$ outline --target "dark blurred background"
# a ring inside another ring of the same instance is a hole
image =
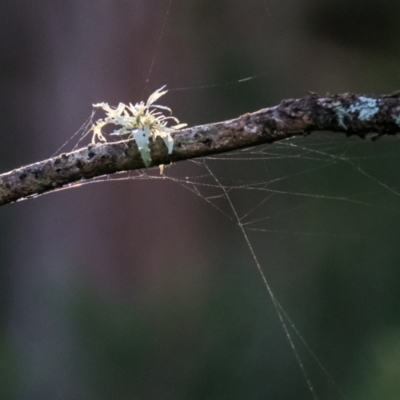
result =
[[[0,399],[308,399],[312,397],[243,237],[237,225],[203,199],[168,179],[102,183],[70,189],[3,207],[0,211]],[[53,1],[4,0],[0,1],[0,164],[2,172],[49,157],[89,118],[92,103],[138,102],[166,83],[170,89],[229,82],[257,74],[258,78],[245,83],[169,92],[160,103],[170,106],[181,121],[191,125],[227,119],[313,91],[323,94],[327,92],[387,93],[400,89],[400,2],[393,0],[258,0],[248,1],[174,0],[169,8],[169,0],[87,0]],[[294,333],[294,341],[319,399],[343,399],[338,388],[350,399],[400,399],[400,296],[399,241],[400,181],[398,171],[400,148],[396,138],[385,138],[374,143],[325,133],[267,148],[261,161],[229,160],[207,160],[207,164],[223,182],[263,181],[274,194],[237,190],[230,193],[242,216],[263,201],[251,218],[265,218],[248,235],[274,292],[302,335],[338,385],[330,382]],[[186,162],[167,169],[167,174],[193,177],[197,172],[195,163]],[[335,160],[332,154],[350,158],[351,163]]]

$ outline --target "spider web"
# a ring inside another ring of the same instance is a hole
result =
[[[398,225],[400,185],[395,172],[400,150],[398,140],[387,137],[376,143],[329,133],[319,133],[303,138],[293,138],[273,144],[167,166],[161,175],[158,168],[122,173],[80,182],[61,189],[104,183],[151,181],[155,185],[163,183],[179,187],[186,191],[188,202],[195,197],[207,205],[215,218],[221,218],[237,229],[247,249],[246,267],[256,267],[269,296],[275,315],[270,314],[270,320],[277,319],[280,336],[286,339],[294,364],[300,368],[303,385],[309,394],[301,393],[300,397],[319,399],[327,396],[347,398],[342,389],[347,382],[337,365],[329,368],[329,357],[320,358],[320,350],[329,343],[329,339],[318,337],[304,321],[303,315],[310,313],[325,315],[330,311],[307,303],[317,299],[316,295],[302,295],[306,299],[304,307],[297,307],[296,302],[303,302],[298,286],[306,286],[306,291],[323,290],[324,286],[315,276],[319,274],[322,281],[332,274],[332,284],[340,291],[334,272],[328,271],[332,266],[328,257],[337,257],[339,265],[347,258],[336,253],[348,253],[350,258],[369,247],[369,258],[376,258],[375,243],[381,243],[386,224]],[[145,83],[146,90],[156,63],[156,56],[173,2],[169,0],[158,42]],[[93,114],[77,133],[82,139],[88,136],[94,118]],[[301,279],[300,270],[307,271],[305,277],[318,286],[314,290]],[[226,86],[231,82],[222,82],[214,85],[198,85],[203,88]],[[296,295],[291,296],[281,288],[287,284]],[[363,264],[366,260],[347,264],[348,268]],[[185,86],[171,89],[177,91],[194,88]],[[345,308],[352,306],[351,300],[344,299]],[[234,81],[241,83],[254,78],[241,78]],[[397,228],[391,228],[391,236],[397,234]],[[259,302],[265,306],[267,300],[263,299]],[[355,321],[355,313],[349,318]],[[339,357],[338,364],[345,361]]]
[[[163,173],[157,168],[120,173],[70,185],[68,188],[99,183],[153,181],[157,185],[162,181],[182,188],[191,196],[197,197],[224,219],[239,229],[248,250],[247,268],[253,263],[258,270],[276,313],[279,323],[312,398],[318,399],[330,392],[334,398],[348,398],[337,379],[315,351],[313,346],[298,326],[298,312],[288,315],[272,282],[281,262],[285,268],[309,269],[307,258],[301,261],[285,260],[277,261],[276,251],[300,253],[298,246],[328,248],[357,247],[380,240],[374,226],[380,218],[397,220],[400,215],[398,186],[387,183],[390,172],[375,166],[395,164],[400,151],[398,140],[391,138],[386,138],[377,143],[330,133],[319,133],[302,138],[295,137],[270,145],[266,145],[211,157],[203,158],[166,166]],[[312,259],[321,252],[315,250]],[[88,133],[90,124],[85,126]],[[318,217],[314,216],[316,208]]]

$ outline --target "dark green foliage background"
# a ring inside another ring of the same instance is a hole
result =
[[[0,211],[0,399],[308,399],[312,397],[238,226],[203,200],[170,180],[146,180],[82,186],[4,207]],[[325,92],[387,93],[400,89],[400,2],[392,0],[290,0],[216,1],[204,0],[173,0],[160,42],[159,38],[169,0],[4,1],[0,2],[0,165],[3,172],[50,156],[89,116],[93,102],[138,102],[166,83],[170,89],[229,82],[257,74],[258,78],[245,83],[181,91],[170,91],[163,101],[181,121],[192,125],[226,119],[279,103],[282,99],[302,96],[308,91]],[[250,240],[277,297],[306,340],[348,399],[400,398],[400,364],[399,173],[400,146],[397,138],[385,138],[373,143],[326,133],[293,141],[304,150],[286,148],[283,159],[254,162],[208,160],[208,164],[221,179],[270,181],[285,176],[285,180],[267,184],[270,189],[311,194],[307,198],[274,194],[259,211],[272,217],[258,225],[270,233],[249,232]],[[339,391],[328,380],[295,334],[293,338],[319,399],[341,399]],[[230,193],[240,212],[248,211],[266,196],[244,191]],[[169,175],[194,177],[199,171],[192,163],[183,163],[166,170]],[[353,165],[336,159],[328,168],[321,168],[331,157],[307,151],[321,148],[330,154],[350,156]],[[318,195],[349,198],[354,201],[320,199]],[[357,166],[375,178],[363,175]],[[154,54],[154,67],[148,72]]]

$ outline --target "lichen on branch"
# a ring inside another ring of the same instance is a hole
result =
[[[160,97],[167,93],[167,90],[161,91],[166,87],[164,86],[152,93],[146,103],[142,102],[134,104],[130,103],[127,105],[121,102],[116,108],[112,108],[108,103],[100,103],[92,105],[95,108],[100,108],[104,110],[106,114],[105,119],[99,119],[92,127],[93,132],[92,143],[97,141],[104,142],[108,142],[102,130],[106,125],[111,124],[119,128],[110,135],[126,136],[135,140],[146,167],[151,166],[151,157],[149,145],[151,139],[155,140],[158,136],[163,140],[168,149],[168,154],[172,153],[174,143],[171,134],[173,132],[187,126],[187,124],[179,124],[179,120],[172,116],[165,116],[162,111],[172,112],[170,108],[163,106],[154,104]],[[167,123],[172,120],[178,124],[169,127]]]
[[[163,134],[151,134],[151,124],[135,125],[134,114],[127,111],[126,106],[109,110],[111,120],[104,119],[101,123],[113,123],[121,126],[119,135],[129,135],[127,140],[112,143],[103,141],[97,129],[97,137],[101,142],[79,149],[75,151],[22,167],[0,175],[0,206],[59,188],[83,179],[87,180],[98,176],[170,163],[270,143],[295,136],[307,135],[313,132],[326,131],[356,135],[361,138],[378,138],[384,135],[394,135],[400,133],[400,91],[389,95],[371,96],[344,93],[346,94],[320,96],[311,92],[305,98],[284,100],[279,105],[243,115],[235,119],[177,130],[177,126],[168,128],[164,126],[165,119],[160,120]],[[148,126],[148,144],[149,158],[144,157],[140,142],[135,141],[135,131],[144,130],[144,126]],[[143,118],[146,114],[139,102],[139,107],[129,105],[135,113],[140,111]],[[130,121],[127,125],[115,123],[122,114]],[[157,99],[151,97],[144,106],[148,110]],[[160,97],[163,93],[160,88],[155,97]],[[173,142],[173,149],[169,144],[169,134]],[[167,133],[162,129],[173,129]]]

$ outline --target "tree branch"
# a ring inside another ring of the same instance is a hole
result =
[[[160,138],[150,144],[153,166],[215,154],[277,141],[298,135],[305,135],[319,131],[331,131],[375,139],[385,135],[393,135],[400,132],[400,91],[389,95],[373,96],[346,94],[321,97],[311,92],[304,98],[283,100],[280,105],[244,115],[236,119],[184,129],[174,133],[174,151],[169,155],[166,147]],[[140,169],[145,167],[137,147],[133,140],[119,142],[91,145],[81,149],[16,169],[10,172],[0,175],[0,206],[25,198],[53,190],[83,179],[129,170]]]

